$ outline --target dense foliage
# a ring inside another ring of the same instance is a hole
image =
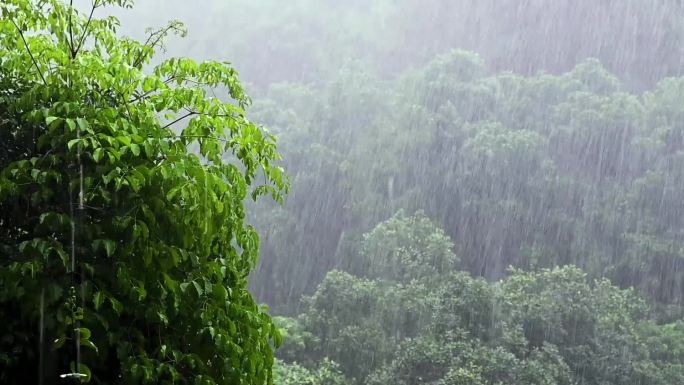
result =
[[[391,0],[372,1],[270,0],[148,1],[134,15],[111,11],[136,20],[125,33],[137,34],[150,18],[184,16],[194,28],[193,38],[168,47],[185,58],[157,56],[168,34],[185,34],[178,22],[144,35],[144,43],[119,36],[117,18],[96,18],[104,5],[130,5],[124,0],[98,0],[84,14],[57,0],[8,0],[0,4],[0,338],[0,382],[9,383],[50,382],[61,374],[77,371],[94,384],[149,383],[328,385],[506,385],[667,385],[684,383],[684,88],[681,70],[684,58],[684,6],[676,0],[656,0],[657,6],[644,6],[643,1]],[[188,59],[221,56],[235,58],[255,98],[249,117],[266,125],[276,136],[294,186],[285,204],[252,205],[247,198],[270,194],[278,203],[287,188],[272,134],[244,117],[249,101],[231,64]],[[247,281],[260,253],[256,228],[263,237],[258,268],[247,290]],[[254,299],[272,304],[279,315],[273,320]],[[286,339],[275,360],[271,349]]]
[[[244,108],[249,104],[234,69],[225,63],[169,58],[152,67],[148,64],[168,32],[183,32],[178,22],[152,32],[144,43],[116,36],[117,19],[93,17],[105,5],[129,6],[126,0],[94,0],[91,12],[83,14],[61,1],[7,0],[0,4],[0,285],[0,381],[4,384],[58,383],[60,376],[98,384],[262,384],[271,382],[272,344],[281,338],[269,315],[258,307],[247,288],[247,278],[258,256],[259,239],[254,229],[245,222],[244,199],[270,193],[277,200],[287,186],[277,160],[274,137],[245,118]],[[215,88],[229,97],[229,102],[210,95]]]
[[[274,84],[257,100],[255,111],[281,138],[287,167],[293,176],[293,191],[285,205],[257,211],[256,219],[265,234],[264,255],[253,285],[257,295],[291,318],[279,320],[290,338],[280,353],[279,376],[287,383],[312,384],[675,384],[684,382],[682,299],[684,293],[683,212],[684,78],[664,78],[651,90],[638,94],[626,91],[624,84],[595,60],[586,60],[564,75],[492,73],[477,54],[457,50],[438,56],[425,66],[388,81],[366,72],[363,63],[349,63],[332,81],[322,84]],[[323,380],[318,371],[335,374]]]
[[[349,258],[360,246],[361,234],[402,208],[410,213],[421,209],[452,238],[463,270],[492,279],[503,277],[509,264],[525,269],[575,264],[593,277],[607,277],[620,287],[636,286],[657,303],[663,317],[678,316],[684,290],[684,226],[682,209],[684,136],[684,78],[665,78],[652,90],[638,95],[624,91],[621,81],[592,59],[561,75],[541,74],[529,77],[506,73],[491,74],[478,55],[459,50],[436,57],[431,63],[392,82],[374,78],[355,63],[343,68],[337,78],[326,85],[277,84],[255,102],[255,115],[279,135],[288,169],[294,177],[293,190],[285,206],[262,211],[257,219],[266,236],[263,248],[262,266],[253,285],[259,297],[291,313],[302,293],[311,293],[329,269],[339,267],[354,271],[364,268]]]
[[[442,264],[433,260],[421,264],[422,268],[409,268],[416,274],[409,278],[400,273],[380,276],[370,273],[359,276],[336,270],[328,273],[313,295],[305,299],[302,313],[295,318],[278,318],[277,322],[284,328],[287,341],[282,350],[277,373],[282,384],[424,384],[457,385],[532,384],[547,385],[576,384],[599,385],[654,384],[670,385],[684,382],[684,323],[680,321],[659,325],[650,319],[650,309],[636,291],[619,289],[605,279],[591,280],[577,267],[559,267],[528,272],[513,269],[506,278],[494,283],[457,271],[425,271],[425,265],[439,270]],[[379,225],[363,239],[364,250],[377,250],[376,256],[389,255],[400,256],[403,267],[425,259],[423,250],[441,250],[448,242],[441,231],[420,215],[412,217],[398,215]],[[394,232],[417,222],[423,224],[420,231]],[[362,253],[353,257],[364,261],[368,254]],[[386,242],[388,238],[401,242]]]

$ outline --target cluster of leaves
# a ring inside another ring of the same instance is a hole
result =
[[[349,381],[339,370],[339,365],[334,362],[324,358],[321,363],[314,369],[309,369],[296,363],[289,363],[277,362],[275,368],[274,375],[276,383],[284,385],[317,385],[321,384],[334,385],[351,385]]]
[[[106,5],[131,6],[127,0],[95,0],[88,15],[61,1],[7,0],[0,5],[0,215],[0,382],[11,384],[56,382],[62,374],[98,384],[112,383],[271,384],[272,350],[282,339],[265,310],[257,306],[247,287],[247,278],[259,254],[259,236],[245,221],[245,199],[270,193],[277,201],[287,189],[287,181],[277,161],[274,137],[245,117],[244,109],[250,102],[229,63],[172,58],[150,67],[151,58],[167,34],[183,31],[177,22],[152,33],[145,43],[117,36],[117,19],[93,17]],[[228,102],[209,95],[215,88],[230,96]]]
[[[265,263],[256,276],[254,287],[260,298],[290,313],[302,293],[311,293],[329,269],[341,267],[357,273],[366,266],[350,266],[349,252],[357,249],[363,233],[401,209],[409,211],[422,210],[452,238],[463,269],[490,279],[502,278],[509,264],[526,269],[575,263],[594,278],[606,276],[621,287],[636,286],[676,317],[684,291],[684,211],[681,205],[684,188],[684,131],[683,118],[684,78],[664,78],[653,90],[639,94],[625,92],[620,81],[594,60],[585,61],[563,75],[521,76],[509,73],[489,74],[481,58],[470,52],[456,51],[436,57],[431,63],[392,82],[369,76],[361,65],[353,64],[342,69],[337,79],[324,86],[275,84],[264,97],[256,99],[254,113],[276,131],[283,144],[287,169],[292,171],[294,188],[285,206],[257,211],[258,227],[269,234],[263,245]]]
[[[606,279],[591,280],[578,267],[566,266],[527,272],[513,268],[506,278],[494,283],[457,271],[420,274],[420,269],[408,280],[401,274],[371,278],[336,270],[329,273],[312,296],[305,299],[303,312],[296,317],[277,321],[296,344],[287,342],[279,353],[290,384],[339,384],[339,377],[329,378],[313,375],[334,365],[348,384],[385,384],[484,385],[507,384],[564,385],[672,384],[684,382],[683,322],[658,324],[649,318],[650,309],[636,291],[619,289]],[[377,226],[364,240],[365,250],[385,247],[387,238],[394,238],[393,230],[398,224],[421,223],[425,217],[395,217]],[[427,233],[424,228],[404,233],[404,244],[427,245],[439,251],[441,230],[434,226]],[[423,255],[411,253],[411,248],[397,245],[394,252],[407,260],[420,260]]]

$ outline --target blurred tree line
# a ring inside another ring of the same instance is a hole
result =
[[[680,152],[684,142],[681,111],[684,7],[676,0],[638,1],[539,1],[452,0],[348,2],[297,0],[288,2],[232,0],[193,4],[172,0],[159,7],[154,2],[142,3],[134,17],[142,29],[157,17],[167,20],[183,8],[191,32],[186,44],[170,41],[168,49],[188,56],[230,58],[250,85],[255,102],[254,119],[278,134],[295,189],[284,208],[270,207],[255,217],[265,235],[259,275],[253,284],[259,298],[291,314],[302,293],[310,293],[331,267],[350,267],[347,256],[356,246],[361,235],[402,208],[410,212],[421,209],[453,239],[464,269],[481,276],[499,279],[509,265],[532,269],[574,263],[594,277],[607,276],[620,286],[638,286],[662,307],[679,304],[682,290]],[[453,46],[478,52],[453,51]]]
[[[453,242],[421,212],[412,217],[400,212],[363,236],[362,251],[352,257],[357,264],[369,267],[353,274],[339,270],[329,272],[313,294],[304,298],[301,313],[293,318],[280,317],[275,320],[284,331],[286,343],[279,351],[280,360],[275,369],[276,382],[286,385],[419,384],[452,385],[527,384],[554,385],[569,384],[613,385],[640,384],[678,384],[684,381],[684,321],[658,323],[650,318],[652,309],[634,289],[620,289],[605,279],[591,280],[580,268],[570,266],[539,269],[533,272],[511,269],[507,277],[494,283],[454,269],[459,259],[452,251]]]
[[[350,63],[325,87],[297,84],[273,84],[265,97],[257,99],[253,111],[257,119],[279,135],[287,169],[293,178],[293,189],[285,205],[262,209],[255,219],[264,236],[260,269],[253,284],[260,298],[291,314],[301,294],[311,292],[329,269],[361,270],[351,256],[360,248],[361,235],[402,208],[411,213],[421,209],[454,240],[454,251],[460,258],[459,268],[490,279],[500,279],[510,265],[530,270],[574,263],[593,277],[607,277],[620,287],[636,287],[656,302],[666,318],[668,308],[675,316],[681,303],[684,278],[682,201],[684,128],[684,78],[665,78],[649,91],[639,94],[624,91],[620,81],[596,60],[587,60],[563,75],[541,74],[527,77],[510,73],[488,74],[479,56],[462,50],[438,56],[429,64],[390,83],[367,74],[359,63]]]
[[[682,299],[684,277],[682,203],[684,78],[664,78],[653,89],[639,94],[626,91],[623,83],[594,59],[586,60],[564,74],[524,76],[507,72],[491,73],[477,54],[459,50],[438,56],[427,65],[391,81],[368,74],[361,62],[348,62],[334,80],[322,86],[291,83],[273,85],[255,104],[254,115],[278,135],[293,188],[285,206],[259,207],[253,220],[264,236],[260,268],[252,282],[256,295],[277,307],[286,336],[275,378],[283,384],[670,384],[684,382]]]

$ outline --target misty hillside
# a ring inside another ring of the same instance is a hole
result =
[[[675,385],[684,381],[684,6],[676,0],[531,0],[223,1],[137,0],[57,1],[9,0],[0,7],[0,318],[0,379],[3,383],[367,385],[614,385]]]
[[[587,58],[597,58],[610,71],[622,79],[630,89],[646,90],[666,76],[679,76],[684,62],[684,6],[676,0],[655,0],[645,3],[639,0],[572,1],[518,0],[428,0],[418,2],[406,0],[379,0],[371,2],[352,0],[341,2],[329,0],[257,1],[240,0],[189,2],[179,0],[157,1],[138,1],[134,10],[114,12],[125,22],[123,31],[142,38],[145,28],[163,26],[168,20],[181,19],[188,28],[188,39],[169,41],[169,53],[199,58],[227,59],[234,63],[246,81],[262,86],[282,82],[323,83],[331,80],[348,60],[362,60],[366,70],[384,79],[392,79],[409,69],[422,67],[436,56],[455,48],[478,52],[491,72],[510,71],[524,75],[533,75],[541,71],[557,74],[565,73]]]

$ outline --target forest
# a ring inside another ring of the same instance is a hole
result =
[[[0,382],[4,384],[90,384],[369,385],[684,385],[684,5],[675,0],[558,0],[389,0],[336,2],[331,0],[209,0],[197,3],[174,0],[5,0],[0,5]]]

